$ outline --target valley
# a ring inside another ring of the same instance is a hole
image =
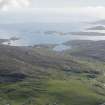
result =
[[[17,34],[16,36],[13,34],[7,35],[9,34],[1,34],[0,41],[0,105],[103,105],[105,102],[105,53],[105,44],[104,33],[102,36],[86,35],[63,35],[63,33],[59,35],[58,31],[46,31],[48,33],[41,34],[37,31],[35,35],[29,32],[24,33],[21,29],[22,32]],[[23,32],[25,35],[22,36]],[[10,30],[7,31],[10,32]],[[16,31],[19,32],[21,31]]]
[[[105,93],[104,95],[105,89],[105,74],[104,76],[105,69],[105,65],[103,61],[98,60],[94,62],[94,58],[91,59],[93,60],[83,59],[78,59],[73,55],[56,52],[52,52],[52,51],[41,48],[27,47],[17,47],[2,45],[0,45],[0,101],[1,99],[0,104],[7,105],[5,104],[14,105],[79,105],[77,104],[84,105],[99,105],[105,102]]]

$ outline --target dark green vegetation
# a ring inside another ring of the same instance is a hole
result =
[[[105,67],[104,62],[98,61],[98,59],[95,63],[94,60],[83,59],[77,58],[69,53],[57,53],[41,48],[17,47],[13,47],[2,45],[0,45],[0,105],[100,105],[105,102],[105,78],[104,73]]]

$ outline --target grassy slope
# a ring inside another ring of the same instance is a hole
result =
[[[95,68],[97,68],[96,63],[85,61],[87,60],[81,60],[73,59],[70,57],[63,55],[62,56],[57,54],[44,51],[40,53],[39,52],[41,51],[35,50],[27,53],[27,51],[26,50],[22,50],[19,48],[15,48],[1,47],[2,51],[0,51],[0,55],[2,55],[0,61],[0,71],[5,70],[6,70],[10,73],[16,72],[24,74],[28,76],[22,81],[18,81],[14,83],[10,82],[11,83],[0,83],[0,105],[10,104],[11,105],[99,105],[104,102],[105,102],[105,95],[104,93],[105,89],[103,85],[103,80],[104,76],[101,74],[104,70],[101,70],[104,65],[103,63],[103,65],[99,63],[98,66],[98,70]],[[92,78],[87,75],[89,75],[93,74],[97,71],[101,73],[95,74],[95,78]],[[76,72],[78,71],[82,70],[81,71],[83,72]],[[21,57],[19,56],[24,55]]]

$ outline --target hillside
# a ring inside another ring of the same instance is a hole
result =
[[[47,51],[43,49],[39,49],[32,47],[14,47],[10,46],[0,45],[0,104],[7,105],[5,104],[14,105],[99,105],[105,102],[105,97],[104,90],[105,92],[104,82],[105,82],[103,78],[105,78],[103,74],[104,70],[101,68],[103,67],[105,68],[104,64],[99,64],[97,69],[97,63],[93,62],[94,61],[89,62],[85,60],[79,60],[74,57],[59,53]]]

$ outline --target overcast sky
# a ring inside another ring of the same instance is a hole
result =
[[[92,6],[105,6],[105,0],[33,0],[34,4],[34,7],[45,8],[57,8],[70,7],[68,8],[73,7],[78,7],[76,6],[80,7],[82,6],[83,7],[90,6],[94,7]]]
[[[46,22],[46,21],[51,22],[49,21],[56,22],[69,22],[73,19],[78,21],[79,20],[83,21],[91,19],[91,20],[98,19],[104,19],[105,17],[105,0],[0,0],[0,10],[1,8],[0,15],[0,20],[9,21],[15,20],[14,21],[18,20],[16,21],[21,20],[21,21],[26,20],[26,21],[31,20],[39,22],[41,21]]]

